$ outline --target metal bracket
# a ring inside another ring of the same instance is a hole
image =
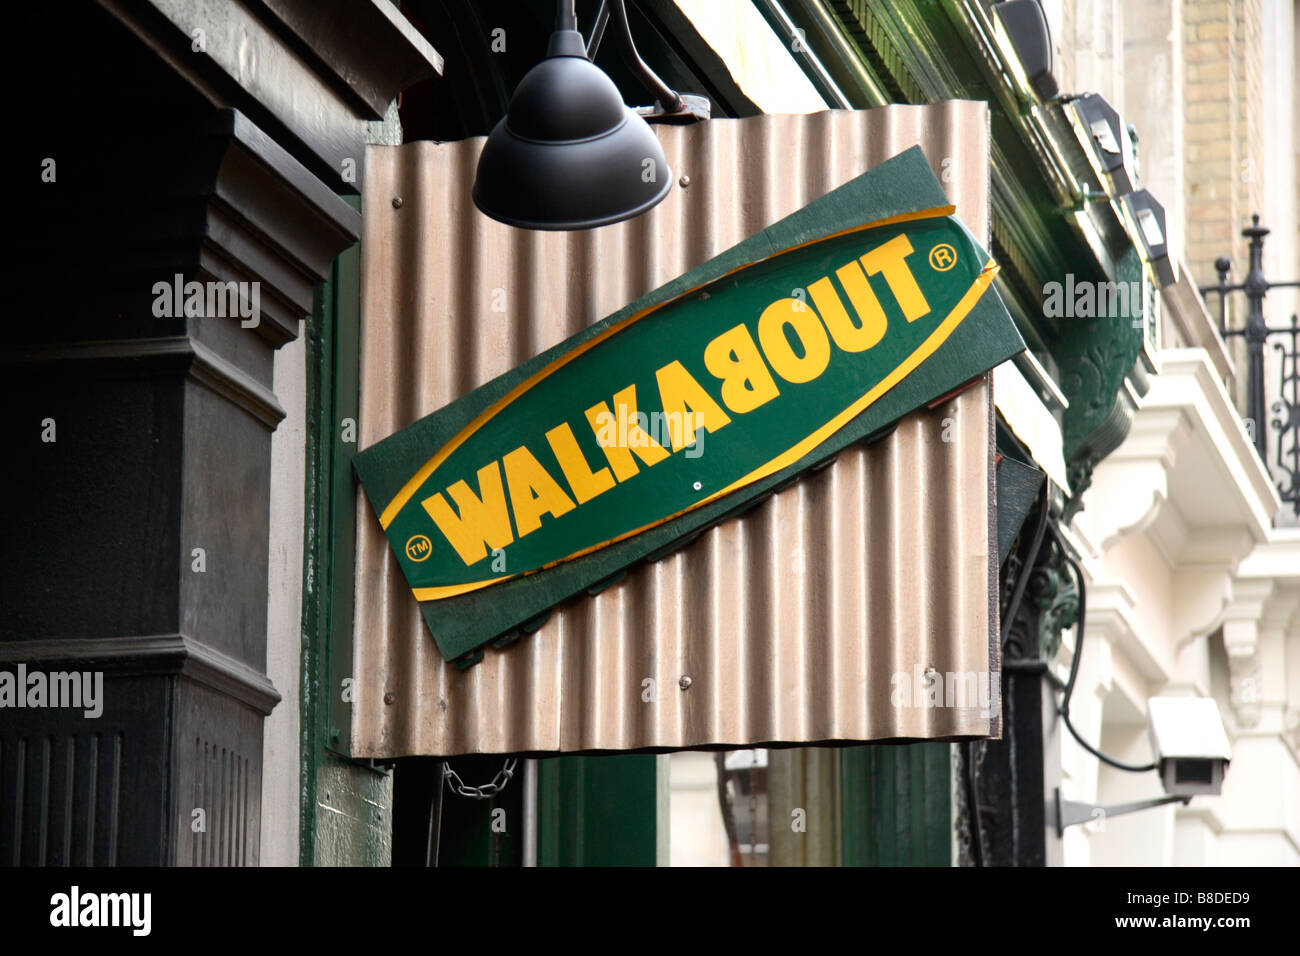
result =
[[[1244,417],[1253,427],[1252,439],[1261,460],[1273,473],[1286,476],[1285,483],[1277,480],[1276,485],[1283,503],[1291,504],[1295,513],[1300,516],[1300,470],[1297,466],[1297,453],[1300,448],[1300,323],[1293,314],[1290,326],[1271,326],[1266,321],[1264,306],[1268,291],[1274,288],[1299,288],[1300,281],[1270,282],[1263,273],[1263,243],[1270,230],[1259,224],[1259,214],[1253,214],[1252,225],[1242,230],[1242,237],[1248,239],[1249,266],[1244,282],[1229,285],[1227,279],[1233,263],[1227,256],[1219,257],[1214,264],[1218,277],[1217,285],[1200,287],[1202,298],[1214,292],[1219,295],[1218,324],[1221,338],[1241,337],[1245,340],[1247,353],[1247,409]],[[1265,376],[1266,366],[1265,349],[1270,336],[1290,336],[1290,348],[1274,342],[1273,349],[1279,355],[1281,376],[1277,399],[1270,404],[1267,400]],[[1226,306],[1228,293],[1244,292],[1249,304],[1243,328],[1227,329]],[[1269,464],[1267,423],[1278,432],[1275,462]],[[1280,417],[1269,420],[1269,409]]]
[[[1056,828],[1058,838],[1062,836],[1066,827],[1089,822],[1097,818],[1099,810],[1102,818],[1117,816],[1174,803],[1189,804],[1191,796],[1168,795],[1145,800],[1107,806],[1102,806],[1063,799],[1059,786],[1054,793]]]
[[[608,0],[601,0],[586,48],[587,58],[594,62],[611,16],[613,6],[618,28],[621,49],[625,63],[645,86],[656,95],[657,101],[653,106],[635,108],[637,113],[648,122],[682,125],[709,119],[711,115],[711,103],[707,97],[693,94],[677,93],[663,83],[641,58],[635,48],[623,2],[612,3]]]
[[[695,122],[709,119],[711,115],[711,104],[707,97],[691,94],[679,94],[679,98],[684,104],[682,108],[674,112],[666,112],[659,102],[650,107],[637,107],[636,112],[649,123],[658,123],[678,125],[685,125]]]

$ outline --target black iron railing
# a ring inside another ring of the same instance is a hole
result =
[[[1272,347],[1281,357],[1280,379],[1271,411],[1276,416],[1268,423],[1278,435],[1274,468],[1286,477],[1277,484],[1283,502],[1291,505],[1295,514],[1300,515],[1300,371],[1296,368],[1300,350],[1300,327],[1293,313],[1290,326],[1269,326],[1264,315],[1264,304],[1269,288],[1300,287],[1300,281],[1270,282],[1263,275],[1262,260],[1263,242],[1270,230],[1259,225],[1259,215],[1252,215],[1252,226],[1242,229],[1242,236],[1249,240],[1249,268],[1243,283],[1229,285],[1227,281],[1232,261],[1222,256],[1215,263],[1219,284],[1201,288],[1202,296],[1217,292],[1219,299],[1219,331],[1224,338],[1242,336],[1247,344],[1247,426],[1262,461],[1269,465],[1268,429],[1263,426],[1266,416],[1265,345],[1271,336],[1289,337],[1289,349],[1285,342],[1275,342]],[[1243,329],[1226,328],[1226,304],[1228,293],[1243,291],[1248,301],[1248,311]]]

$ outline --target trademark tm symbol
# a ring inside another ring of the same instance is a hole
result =
[[[408,539],[405,545],[405,552],[411,560],[418,563],[427,559],[432,551],[432,545],[430,539],[422,534],[417,534]]]
[[[944,272],[948,271],[955,265],[957,258],[955,250],[949,243],[939,243],[932,248],[929,253],[929,262],[932,268],[937,271]]]

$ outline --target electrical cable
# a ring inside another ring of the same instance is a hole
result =
[[[1051,530],[1076,580],[1078,593],[1078,610],[1076,620],[1076,637],[1069,675],[1058,711],[1065,726],[1080,746],[1107,765],[1129,772],[1146,772],[1157,769],[1157,762],[1152,762],[1144,765],[1130,764],[1109,756],[1083,739],[1071,722],[1069,716],[1069,704],[1076,680],[1082,655],[1082,643],[1084,635],[1086,612],[1086,585],[1081,567],[1071,555],[1059,530],[1054,525]]]
[[[1000,638],[1000,646],[1005,646],[1012,624],[1017,613],[1040,550],[1047,526],[1050,510],[1047,484],[1044,482],[1037,524],[1030,548],[1025,557],[1020,574],[1002,622]]]
[[[602,0],[600,4],[592,30],[587,42],[586,54],[588,59],[594,62],[605,32],[610,17],[609,0]]]
[[[611,0],[610,7],[611,17],[618,29],[618,36],[626,66],[648,91],[653,94],[665,113],[678,113],[686,110],[686,104],[681,95],[668,86],[643,60],[636,49],[624,0]]]

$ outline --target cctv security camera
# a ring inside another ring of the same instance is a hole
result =
[[[1215,699],[1209,698],[1160,697],[1148,699],[1148,728],[1153,751],[1164,789],[1168,794],[1181,796],[1204,795],[1218,795],[1221,791],[1223,775],[1230,758],[1230,746]]]

